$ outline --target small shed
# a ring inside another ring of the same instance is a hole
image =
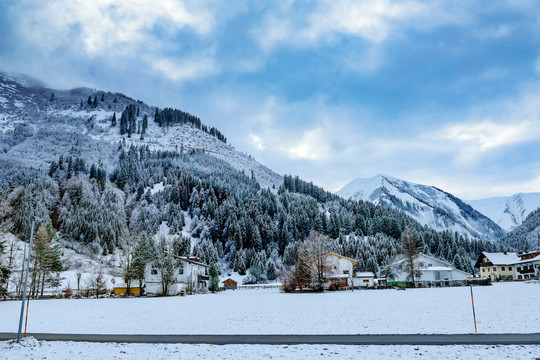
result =
[[[114,295],[123,295],[125,296],[127,291],[127,287],[123,286],[125,287],[115,287],[114,290]],[[140,296],[141,292],[141,288],[139,287],[131,287],[130,290],[129,295],[132,296]]]
[[[224,289],[237,289],[237,282],[234,280],[230,278],[227,279],[223,281],[223,285]]]
[[[354,277],[354,286],[358,288],[373,288],[375,285],[374,281],[375,275],[373,272],[357,272]]]

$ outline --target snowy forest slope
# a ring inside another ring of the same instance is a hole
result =
[[[197,120],[192,123],[175,121],[159,124],[153,120],[156,108],[122,94],[100,91],[94,89],[80,88],[69,90],[55,90],[40,86],[38,81],[29,79],[22,81],[18,78],[0,73],[0,144],[1,148],[0,167],[10,169],[3,180],[18,176],[23,172],[28,173],[43,172],[53,159],[67,153],[78,157],[84,150],[86,159],[92,162],[101,161],[108,170],[112,169],[114,158],[114,148],[118,142],[124,140],[126,144],[149,145],[151,149],[176,151],[194,149],[204,150],[226,161],[235,168],[248,174],[252,173],[263,187],[277,188],[282,182],[281,176],[257,162],[250,156],[240,152],[224,141],[198,119],[186,113],[182,114]],[[120,114],[129,104],[137,107],[137,131],[133,131],[133,136],[121,133],[120,126],[111,126],[111,121],[115,112],[120,123]],[[140,136],[140,127],[144,114],[149,117],[144,137]]]

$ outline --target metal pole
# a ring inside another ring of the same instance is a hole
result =
[[[20,316],[19,326],[18,330],[17,343],[20,343],[21,338],[22,326],[24,314],[26,298],[29,270],[30,262],[34,231],[34,220],[33,222],[32,220],[30,241],[28,254],[26,272],[25,277],[25,281],[22,300]]]
[[[475,314],[474,300],[473,295],[472,285],[470,284],[471,299],[472,303],[473,316],[475,329],[475,334],[477,334],[477,326]]]

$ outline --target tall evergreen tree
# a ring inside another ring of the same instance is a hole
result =
[[[209,290],[213,292],[215,292],[219,290],[219,275],[218,271],[217,266],[214,262],[210,267],[209,273],[210,279]]]

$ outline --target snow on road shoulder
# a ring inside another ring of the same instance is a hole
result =
[[[439,360],[452,359],[535,359],[540,353],[540,346],[353,346],[331,345],[295,345],[291,346],[257,345],[197,345],[175,344],[125,344],[103,343],[69,342],[47,342],[30,339],[21,345],[11,342],[0,342],[0,360],[7,360],[28,358],[37,359],[67,359],[71,360],[92,359],[163,359],[167,358],[236,360],[241,359],[357,359],[435,359]]]

